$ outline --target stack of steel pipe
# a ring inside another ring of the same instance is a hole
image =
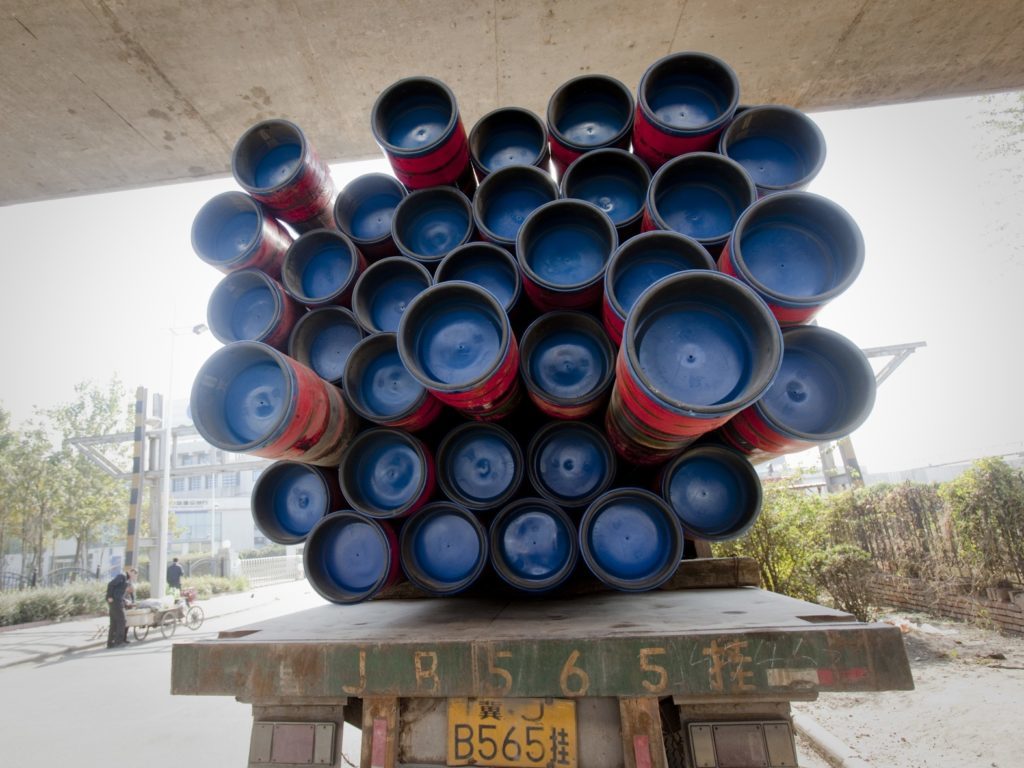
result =
[[[198,432],[217,448],[276,459],[253,488],[255,524],[273,541],[305,545],[306,574],[322,596],[339,604],[366,600],[402,578],[438,597],[496,585],[524,593],[549,593],[584,578],[624,592],[657,589],[675,574],[688,539],[721,540],[743,535],[760,513],[761,488],[753,463],[847,435],[865,421],[874,401],[874,377],[862,352],[840,335],[810,323],[819,310],[854,282],[865,252],[859,228],[839,205],[803,190],[825,161],[822,133],[806,115],[782,105],[740,107],[738,78],[726,63],[708,54],[684,51],[654,62],[634,92],[614,77],[588,74],[565,82],[550,98],[545,120],[519,107],[501,107],[485,114],[467,135],[453,90],[433,77],[406,77],[379,93],[367,123],[395,173],[361,175],[336,194],[329,172],[300,128],[287,120],[266,120],[244,132],[231,159],[240,190],[219,195],[202,206],[191,230],[195,253],[226,274],[209,301],[208,324],[224,346],[201,368],[192,390],[191,410]]]

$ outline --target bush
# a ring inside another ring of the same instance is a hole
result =
[[[997,457],[977,460],[968,470],[954,480],[938,485],[913,483],[857,489],[827,498],[825,527],[829,544],[851,544],[867,552],[880,570],[906,578],[927,580],[944,588],[983,595],[988,587],[1024,585],[1024,474]]]
[[[819,588],[829,594],[836,608],[852,614],[860,621],[869,621],[871,617],[869,598],[869,587],[872,576],[876,571],[870,554],[855,546],[847,544],[841,544],[829,548],[812,556],[810,566]]]
[[[182,587],[197,589],[197,599],[209,599],[212,595],[244,591],[248,589],[248,582],[244,577],[240,576],[229,578],[204,575],[202,576],[187,576],[182,578]],[[137,600],[146,599],[151,596],[151,588],[149,582],[139,582],[135,588],[135,596]]]
[[[1024,585],[1024,475],[996,457],[978,460],[967,472],[956,479],[943,485],[940,491],[949,508],[956,549],[978,587],[990,587],[1010,579]]]
[[[817,599],[818,586],[810,567],[811,555],[824,546],[824,532],[822,523],[823,503],[820,497],[777,484],[765,486],[762,510],[756,522],[744,537],[714,545],[713,551],[716,556],[745,556],[754,558],[759,564],[762,585],[767,589],[801,599],[813,601]]]
[[[6,626],[37,621],[66,619],[75,616],[107,613],[105,598],[106,585],[97,583],[78,583],[70,586],[28,589],[11,592],[0,593],[0,626]]]
[[[943,525],[946,515],[945,508],[935,486],[907,482],[899,485],[879,485],[847,491],[827,498],[827,527],[831,544],[852,544],[867,552],[882,570],[913,578],[949,577],[952,557],[943,535]]]
[[[199,599],[207,599],[216,594],[246,591],[249,587],[247,580],[241,576],[228,578],[209,576],[184,577],[181,584],[185,588],[195,588]]]
[[[996,457],[976,461],[968,471],[952,481],[937,486],[917,483],[860,488],[823,499],[768,482],[761,516],[744,539],[714,545],[715,555],[743,555],[756,559],[764,588],[811,601],[816,600],[820,591],[827,593],[838,607],[864,619],[868,613],[866,596],[869,577],[875,568],[901,577],[935,582],[943,589],[984,594],[987,588],[1024,586],[1024,473]]]

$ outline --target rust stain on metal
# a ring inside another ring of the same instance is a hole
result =
[[[325,663],[323,650],[318,646],[299,648],[296,652],[283,655],[279,660],[278,672],[279,676],[280,694],[288,696],[299,696],[311,693],[310,684],[314,681],[322,681],[325,676]]]
[[[248,654],[228,654],[222,669],[234,668],[233,673],[241,689],[255,700],[267,699],[282,696],[313,695],[315,691],[310,690],[312,684],[323,680],[325,675],[324,653],[319,646],[293,646],[269,649],[262,652],[252,648]],[[235,664],[229,663],[230,658]]]

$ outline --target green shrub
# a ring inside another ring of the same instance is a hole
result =
[[[229,578],[205,575],[201,576],[187,576],[182,579],[182,588],[196,588],[198,599],[209,599],[212,595],[244,591],[248,589],[248,582],[244,577],[240,576]],[[149,582],[141,582],[135,586],[135,596],[137,600],[146,599],[151,595]]]
[[[812,555],[810,562],[810,568],[820,589],[828,593],[836,608],[852,614],[861,621],[868,621],[871,617],[871,606],[868,598],[871,579],[876,570],[871,555],[867,552],[855,546],[847,544],[841,544]]]
[[[63,588],[64,594],[65,617],[107,612],[107,605],[105,599],[106,589],[105,585],[100,586],[96,584],[81,584]]]
[[[1024,584],[1024,474],[997,457],[977,460],[958,478],[937,486],[909,482],[892,486],[880,485],[837,494],[827,498],[825,524],[828,544],[851,544],[867,552],[879,570],[905,577],[923,579],[951,589],[983,594],[990,586]]]
[[[949,508],[956,549],[978,587],[990,587],[1009,580],[1024,585],[1024,473],[1012,468],[999,458],[987,458],[975,462],[969,470],[953,481],[944,484],[939,491]]]
[[[758,519],[746,535],[740,539],[714,544],[713,551],[716,556],[745,556],[754,558],[759,564],[762,586],[767,589],[801,599],[813,601],[817,598],[818,586],[810,567],[812,554],[824,547],[824,532],[822,522],[824,504],[820,497],[778,484],[768,484],[765,488],[762,509]]]
[[[229,578],[209,576],[184,577],[181,584],[185,588],[196,588],[199,599],[207,599],[213,595],[226,593],[246,591],[249,587],[247,581],[242,575]]]
[[[940,485],[909,483],[855,489],[821,499],[775,483],[766,483],[762,515],[744,538],[714,545],[715,555],[743,555],[756,559],[764,588],[812,601],[824,592],[839,607],[863,619],[869,614],[866,599],[868,577],[876,569],[903,577],[933,582],[948,590],[968,590],[984,595],[985,588],[1024,585],[1024,473],[996,457],[976,461],[969,470],[954,480]]]
[[[949,576],[952,557],[942,529],[947,512],[935,486],[907,482],[899,485],[879,485],[851,490],[828,497],[826,505],[826,527],[830,544],[852,544],[869,553],[881,570],[912,578],[931,578]]]
[[[0,594],[0,626],[7,626],[38,621],[49,621],[65,619],[76,616],[106,613],[106,585],[95,583],[78,583],[70,586],[28,589]]]

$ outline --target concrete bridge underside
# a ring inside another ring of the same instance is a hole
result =
[[[484,113],[499,106],[523,106],[543,115],[548,97],[561,82],[582,73],[609,73],[635,89],[646,66],[673,50],[703,50],[725,58],[739,73],[743,103],[779,102],[811,111],[1024,88],[1024,4],[1018,0],[842,0],[745,2],[741,0],[438,0],[426,1],[279,0],[274,2],[231,0],[1,0],[0,21],[0,204],[135,187],[226,174],[232,145],[246,127],[266,117],[286,117],[299,123],[330,162],[378,155],[369,128],[369,110],[378,91],[401,76],[426,73],[446,81],[456,93],[467,129]]]

